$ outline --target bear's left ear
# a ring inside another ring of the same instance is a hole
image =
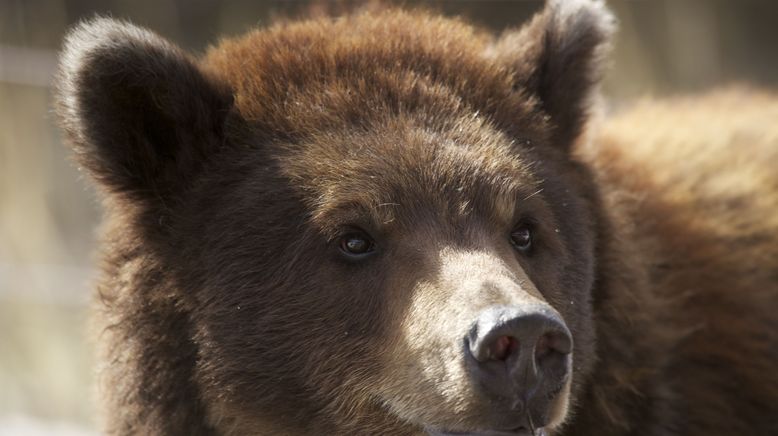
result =
[[[527,24],[516,30],[509,31],[500,37],[491,50],[491,54],[508,66],[514,76],[514,88],[539,102],[541,108],[549,117],[554,130],[551,137],[555,145],[565,148],[570,147],[582,130],[592,103],[592,99],[601,79],[604,59],[615,25],[615,19],[601,0],[548,0],[544,9]]]
[[[151,32],[124,22],[105,18],[97,18],[79,25],[66,37],[57,78],[57,112],[74,150],[77,159],[107,192],[121,195],[139,203],[163,202],[184,189],[196,176],[203,163],[224,141],[224,124],[233,102],[231,90],[201,70],[191,57],[171,43]]]

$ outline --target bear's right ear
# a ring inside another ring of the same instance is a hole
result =
[[[615,19],[602,0],[547,0],[544,8],[529,23],[518,29],[506,32],[490,49],[489,54],[504,62],[513,75],[514,88],[539,104],[539,108],[547,115],[552,127],[551,139],[556,146],[567,150],[581,133],[602,75],[603,56],[607,53],[611,36],[615,29]]]
[[[209,155],[224,142],[224,124],[233,102],[231,90],[202,72],[183,51],[155,34],[127,23],[105,18],[98,18],[79,25],[66,37],[57,78],[57,112],[74,150],[79,164],[87,168],[100,185],[110,192],[129,196],[132,200],[164,199],[189,183]]]

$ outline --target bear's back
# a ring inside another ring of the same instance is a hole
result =
[[[633,252],[646,267],[652,291],[667,303],[666,321],[683,337],[665,369],[672,391],[682,391],[690,408],[706,411],[704,415],[675,411],[697,421],[693,427],[703,429],[728,421],[735,425],[778,413],[774,400],[778,395],[778,377],[773,370],[778,357],[775,333],[778,326],[778,219],[778,107],[776,96],[734,87],[703,96],[646,101],[604,122],[593,141],[579,150],[582,159],[590,163],[602,189],[604,207],[634,242]],[[746,428],[732,428],[745,434]],[[711,434],[722,429],[710,427]]]

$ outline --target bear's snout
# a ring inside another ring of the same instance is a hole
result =
[[[465,358],[470,362],[471,374],[487,396],[495,400],[510,401],[510,410],[520,411],[526,408],[545,416],[546,402],[560,391],[569,378],[573,342],[570,332],[559,314],[547,304],[530,304],[507,306],[493,306],[482,311],[466,336]]]

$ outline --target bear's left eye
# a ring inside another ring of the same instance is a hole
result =
[[[353,232],[342,236],[339,242],[339,247],[342,252],[348,255],[356,257],[368,254],[374,251],[374,243],[371,238],[362,232]]]
[[[523,252],[527,252],[531,249],[532,245],[532,231],[529,225],[523,224],[514,229],[510,236],[511,242],[516,249]]]

